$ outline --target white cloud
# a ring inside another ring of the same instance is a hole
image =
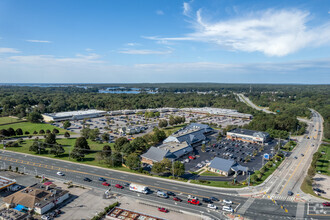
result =
[[[191,3],[185,2],[183,4],[183,13],[185,16],[189,16],[190,14],[191,9],[190,4]]]
[[[325,23],[314,27],[308,27],[307,24],[310,19],[309,13],[298,10],[270,10],[254,13],[237,18],[221,21],[205,21],[200,8],[196,13],[193,23],[194,31],[182,37],[163,38],[149,37],[149,39],[160,41],[180,41],[185,40],[207,42],[213,43],[225,49],[249,52],[260,52],[270,56],[284,56],[295,52],[306,47],[318,46],[330,43],[330,22]],[[190,7],[189,4],[184,4],[184,15]]]
[[[40,43],[53,43],[51,41],[43,40],[26,40],[27,42]]]
[[[12,48],[0,48],[0,54],[3,53],[20,53],[20,51],[16,49]]]
[[[126,46],[140,46],[142,44],[136,43],[127,43]]]
[[[122,51],[118,51],[120,52],[118,53],[129,54],[146,55],[153,54],[161,55],[168,54],[172,53],[172,50],[120,50]]]
[[[156,13],[158,15],[164,15],[164,12],[161,10],[157,10]]]
[[[87,48],[86,47],[85,51],[90,52],[94,50],[95,49]]]

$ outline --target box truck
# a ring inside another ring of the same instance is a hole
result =
[[[149,193],[149,191],[148,187],[141,185],[135,184],[131,183],[133,184],[130,184],[129,188],[132,192],[133,191],[142,193],[147,194]]]

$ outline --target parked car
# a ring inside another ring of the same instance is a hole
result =
[[[325,207],[328,206],[330,206],[330,202],[325,202],[321,204]]]
[[[232,202],[233,201],[224,199],[223,202],[223,203],[228,204],[232,204]]]
[[[105,186],[110,186],[110,184],[106,182],[103,182],[102,185]]]
[[[192,160],[196,159],[196,157],[194,156],[189,156],[188,158]]]
[[[288,191],[288,196],[292,196],[294,193],[292,191]]]
[[[227,206],[223,206],[223,209],[221,210],[229,212],[233,212],[233,209],[231,207]]]

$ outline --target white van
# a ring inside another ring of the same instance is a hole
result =
[[[227,206],[223,206],[222,210],[225,211],[229,212],[233,212],[233,209],[231,207]]]
[[[157,191],[157,196],[160,197],[164,198],[168,198],[168,195],[165,193],[161,191]]]

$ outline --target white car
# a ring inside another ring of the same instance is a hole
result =
[[[224,199],[223,202],[223,203],[228,204],[232,204],[232,201]]]
[[[227,206],[223,206],[223,209],[221,210],[229,212],[233,212],[233,209],[231,207]]]
[[[191,195],[188,195],[188,199],[191,199],[198,200],[198,198]]]
[[[64,176],[64,173],[60,172],[57,172],[57,175],[62,176]]]
[[[212,204],[208,204],[207,207],[211,209],[215,209],[216,211],[217,208],[218,207]]]

